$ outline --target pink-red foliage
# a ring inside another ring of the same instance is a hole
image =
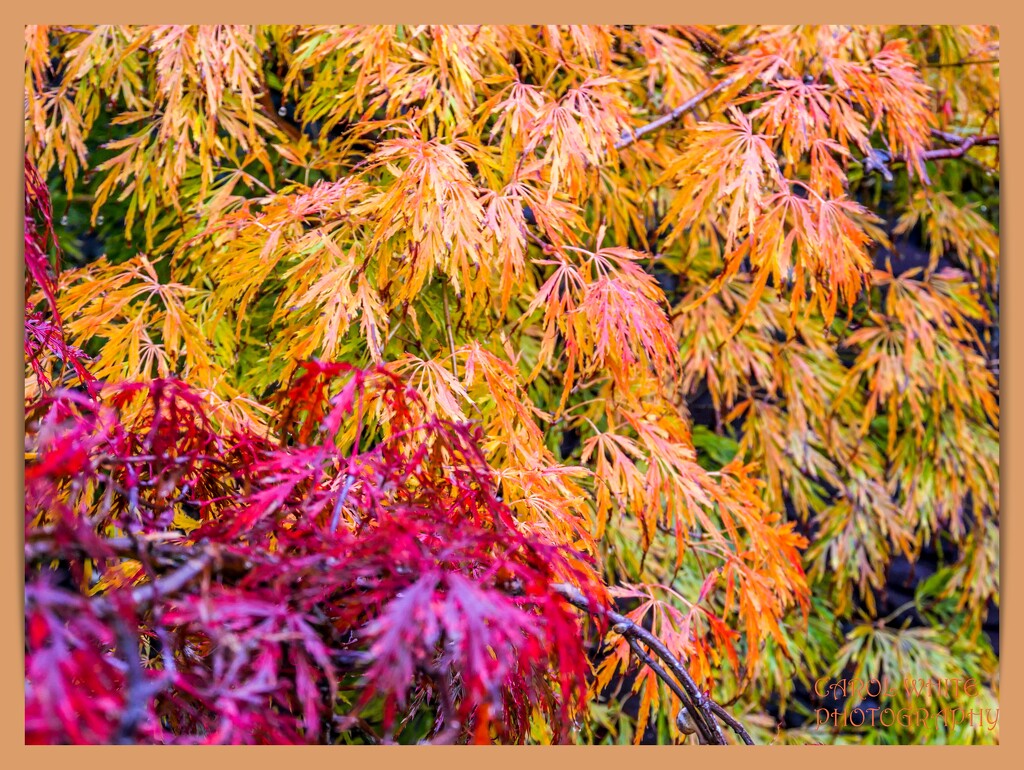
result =
[[[585,694],[586,658],[577,614],[551,587],[561,581],[575,582],[597,602],[601,593],[577,555],[519,531],[478,448],[479,428],[428,416],[420,397],[384,368],[365,371],[342,364],[307,362],[282,396],[281,442],[250,434],[220,435],[212,428],[203,399],[183,382],[169,379],[91,387],[46,389],[26,406],[26,740],[32,743],[187,742],[319,743],[360,722],[363,710],[375,709],[392,740],[401,728],[400,718],[423,708],[434,717],[436,739],[524,740],[535,708],[564,731]],[[49,290],[41,242],[34,231],[29,276]]]

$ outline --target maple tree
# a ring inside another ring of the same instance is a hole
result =
[[[975,678],[987,705],[998,704],[998,658],[985,629],[998,602],[998,35],[992,27],[538,26],[53,26],[27,27],[25,81],[26,739],[33,742],[903,742],[921,739],[911,726],[835,733],[816,728],[807,697],[817,677]],[[895,569],[935,563],[897,607],[888,588]],[[999,732],[973,726],[938,732],[937,741],[990,742]]]

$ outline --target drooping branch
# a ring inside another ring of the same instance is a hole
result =
[[[627,641],[635,655],[646,665],[653,670],[660,679],[665,682],[682,703],[686,703],[687,699],[680,686],[651,656],[644,652],[637,641],[631,637],[627,637]],[[707,700],[708,708],[732,729],[746,745],[754,745],[754,741],[741,723],[728,713],[724,707],[713,701]]]
[[[753,745],[753,740],[739,722],[727,714],[724,709],[702,693],[680,660],[658,639],[651,632],[611,609],[599,609],[613,625],[613,630],[626,638],[635,655],[671,688],[691,715],[702,738],[707,744],[724,746],[727,742],[715,717],[719,717],[734,730],[744,743]],[[572,605],[587,612],[594,613],[596,608],[592,606],[578,589],[566,584],[557,584],[552,588]],[[638,641],[642,643],[669,668],[671,675],[649,655],[640,648]]]
[[[694,109],[713,95],[726,88],[737,80],[737,76],[734,75],[704,89],[668,113],[634,130],[628,130],[624,132],[619,140],[615,145],[615,149],[622,149],[629,146],[643,136],[677,120],[684,115]]]
[[[713,701],[709,701],[708,708],[734,731],[746,745],[754,745],[754,741],[748,732],[738,720],[734,717],[721,705]]]

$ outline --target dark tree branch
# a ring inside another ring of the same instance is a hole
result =
[[[677,682],[666,672],[662,666],[642,649],[636,639],[631,636],[625,636],[627,642],[635,656],[643,663],[653,670],[657,676],[665,682],[681,702],[685,703],[689,701],[689,697]]]
[[[921,67],[933,69],[948,68],[975,65],[980,65],[997,64],[1001,61],[997,58],[991,58],[987,59],[962,60],[951,62],[926,63]]]
[[[734,717],[723,707],[719,704],[713,701],[709,701],[709,709],[716,715],[734,731],[746,745],[754,745],[754,741],[748,732],[738,720]]]
[[[259,98],[260,112],[269,119],[293,141],[297,141],[301,139],[302,135],[301,130],[278,114],[278,109],[274,107],[273,101],[270,94],[269,90],[265,87]],[[280,98],[284,99],[283,93]]]
[[[631,637],[627,637],[627,641],[635,655],[669,686],[682,703],[687,703],[687,697],[679,685],[651,656],[644,652],[637,641]],[[732,716],[719,703],[707,700],[708,708],[732,729],[746,745],[754,745],[754,741],[739,721]]]
[[[668,683],[692,716],[702,737],[707,743],[715,745],[726,745],[726,740],[714,715],[724,710],[703,694],[684,666],[659,639],[650,632],[614,610],[597,608],[591,605],[579,590],[569,584],[557,584],[551,587],[571,604],[580,609],[593,614],[601,613],[614,624],[613,629],[629,641],[638,640],[644,644],[667,665],[679,687],[674,686],[662,667],[652,668],[658,676]],[[744,741],[748,743],[749,733],[736,731]],[[651,656],[642,657],[638,655],[645,664],[650,665]],[[737,721],[730,718],[729,726],[736,730]],[[635,653],[640,647],[630,644]]]

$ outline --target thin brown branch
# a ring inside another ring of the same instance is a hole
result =
[[[447,338],[450,351],[453,374],[458,378],[456,349],[452,329],[452,324],[449,306],[447,283],[442,284],[443,308]]]
[[[668,113],[634,130],[624,131],[620,139],[615,145],[615,149],[622,149],[629,146],[643,136],[673,122],[694,109],[713,95],[726,88],[737,80],[737,76],[733,75],[699,92],[688,100]]]
[[[997,58],[990,58],[988,59],[962,60],[951,62],[925,63],[922,68],[936,69],[945,68],[951,68],[964,66],[979,65],[998,64],[1001,60]]]
[[[293,141],[298,141],[302,135],[301,131],[293,124],[280,115],[274,105],[268,89],[264,88],[259,98],[259,103],[261,108],[260,112],[272,121],[276,125]]]

